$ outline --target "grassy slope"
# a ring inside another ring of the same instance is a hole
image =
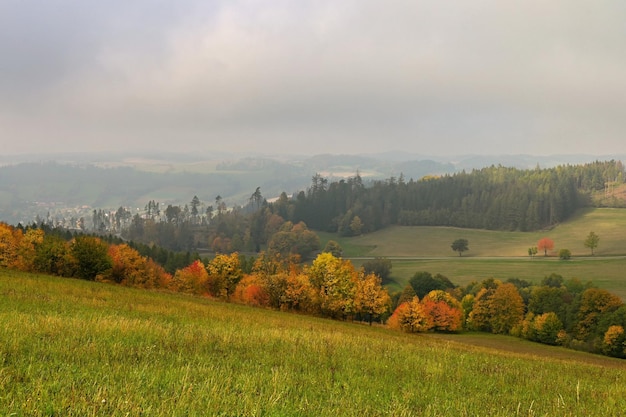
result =
[[[620,257],[626,253],[626,241],[624,235],[626,228],[626,209],[590,209],[582,211],[572,219],[548,231],[536,232],[505,232],[439,227],[393,227],[355,238],[337,238],[328,234],[321,234],[322,240],[337,239],[344,249],[346,256],[382,256],[404,258],[393,260],[391,290],[401,289],[416,271],[425,271],[446,275],[455,283],[461,285],[491,277],[504,279],[515,277],[538,283],[544,276],[555,272],[567,278],[578,278],[584,281],[590,281],[619,295],[626,301],[626,259]],[[538,256],[530,260],[526,251],[545,235],[555,241],[555,253],[561,248],[571,249],[574,258],[568,262],[560,261],[555,257]],[[450,246],[453,240],[461,237],[468,239],[470,250],[460,258],[451,251]],[[595,252],[596,256],[591,259],[589,249],[584,247],[583,242],[590,231],[595,231],[600,237],[599,245]],[[354,263],[359,265],[364,261],[355,259]]]
[[[585,256],[590,255],[589,249],[584,247],[583,242],[591,230],[600,236],[599,246],[595,252],[597,256],[626,255],[624,235],[626,228],[626,209],[587,209],[579,213],[573,218],[549,231],[531,232],[506,232],[444,227],[410,227],[394,226],[377,232],[348,239],[342,239],[340,243],[348,242],[352,245],[373,248],[366,254],[370,256],[391,256],[446,257],[454,255],[450,248],[451,243],[458,238],[466,238],[469,242],[469,251],[463,255],[467,257],[527,256],[528,248],[536,245],[538,240],[543,237],[548,237],[555,241],[555,252],[562,248],[570,249],[573,256]]]
[[[473,335],[457,338],[402,334],[384,329],[225,304],[202,299],[123,288],[109,285],[0,271],[0,402],[4,415],[110,416],[141,415],[159,416],[252,415],[350,416],[401,415],[439,416],[444,415],[581,415],[592,416],[619,415],[626,407],[626,389],[622,381],[626,362],[582,354],[511,339],[501,339],[494,350],[491,336],[472,342]],[[516,344],[515,352],[502,350],[502,346]]]

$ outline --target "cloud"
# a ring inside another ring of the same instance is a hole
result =
[[[566,150],[603,153],[620,146],[625,125],[619,110],[626,102],[625,58],[622,49],[626,34],[623,24],[625,6],[615,1],[586,2],[561,0],[553,2],[525,1],[499,2],[488,0],[474,2],[396,1],[241,1],[115,2],[4,2],[0,7],[0,49],[8,62],[2,68],[0,115],[8,135],[23,138],[23,148],[53,135],[60,145],[88,147],[91,141],[102,146],[169,146],[174,139],[179,147],[281,149],[297,146],[295,150],[377,151],[391,148],[428,153],[556,152]]]

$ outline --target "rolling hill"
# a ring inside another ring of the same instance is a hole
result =
[[[626,397],[622,380],[626,362],[503,337],[467,335],[456,336],[411,335],[380,328],[258,309],[187,296],[0,270],[0,406],[7,415],[183,416],[228,415],[368,416],[391,415],[407,416],[476,415],[506,416],[517,415],[576,415],[595,416],[618,415],[626,408]]]

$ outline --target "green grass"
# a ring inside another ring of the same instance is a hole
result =
[[[258,309],[172,294],[129,289],[123,287],[0,270],[0,409],[5,416],[200,416],[211,415],[234,416],[466,416],[473,415],[507,416],[524,415],[595,416],[618,415],[626,408],[626,386],[623,381],[626,362],[505,338],[497,339],[468,335],[452,336],[410,335],[379,328]]]
[[[344,250],[344,256],[351,259],[357,267],[365,261],[362,257],[383,256],[393,259],[391,280],[386,284],[391,291],[400,291],[417,271],[443,274],[458,286],[492,277],[500,279],[518,278],[537,283],[546,276],[556,272],[566,279],[577,278],[583,281],[589,281],[618,295],[626,301],[626,235],[626,209],[589,209],[581,211],[570,220],[548,231],[532,232],[509,232],[441,227],[407,227],[395,226],[373,233],[351,238],[340,238],[333,234],[321,233],[322,246],[330,239],[336,239]],[[528,247],[535,246],[540,237],[548,236],[555,241],[555,251],[547,258],[540,254],[531,259],[528,255]],[[590,250],[584,247],[583,241],[591,230],[600,236],[600,241],[594,257],[590,257]],[[469,242],[469,250],[460,257],[450,249],[451,242],[459,238],[466,238]],[[572,250],[573,259],[561,262],[555,254],[561,247]]]
[[[590,250],[584,246],[584,241],[591,230],[600,236],[599,245],[595,252],[596,256],[626,255],[626,209],[587,209],[580,212],[570,220],[550,230],[535,232],[508,232],[446,227],[421,227],[393,226],[373,233],[351,238],[340,238],[335,235],[320,234],[323,244],[329,239],[337,240],[343,248],[345,257],[366,256],[447,257],[456,255],[450,248],[453,241],[459,238],[469,239],[469,251],[464,253],[464,257],[524,257],[528,255],[528,248],[537,245],[538,240],[543,237],[550,237],[555,243],[555,254],[562,248],[568,248],[574,257],[590,255]]]
[[[481,281],[488,278],[495,278],[504,281],[510,278],[519,278],[538,284],[545,277],[553,273],[559,274],[566,279],[576,278],[584,282],[590,281],[599,287],[615,293],[626,301],[626,258],[618,258],[574,259],[567,261],[563,261],[553,258],[543,259],[539,258],[529,259],[482,259],[476,258],[417,260],[411,260],[393,259],[390,287],[391,291],[402,289],[416,272],[425,271],[435,274],[439,273],[446,276],[454,283],[458,285],[465,285],[473,281]],[[355,261],[356,266],[364,261]]]

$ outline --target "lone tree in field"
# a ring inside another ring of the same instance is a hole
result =
[[[538,241],[537,246],[538,250],[543,251],[544,251],[544,256],[547,256],[547,253],[550,249],[550,251],[554,249],[554,242],[551,238],[544,237]]]
[[[585,240],[584,245],[586,247],[590,249],[591,249],[591,255],[594,256],[594,249],[597,248],[599,241],[599,237],[595,232],[591,231]]]
[[[462,256],[462,252],[469,250],[468,245],[468,240],[466,239],[458,239],[453,242],[451,246],[452,250],[459,253],[459,256]]]

